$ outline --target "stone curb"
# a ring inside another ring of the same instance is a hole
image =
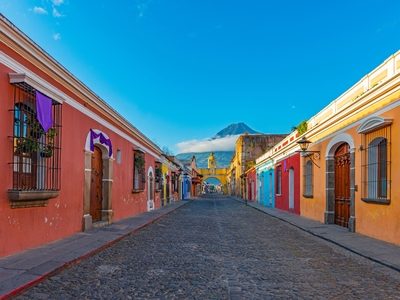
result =
[[[54,275],[71,266],[75,265],[88,258],[112,246],[121,240],[128,236],[133,234],[164,217],[182,207],[186,205],[192,201],[192,199],[187,200],[180,200],[180,205],[173,208],[163,213],[148,220],[143,224],[116,238],[112,240],[107,242],[101,246],[65,263],[51,271],[45,273],[39,276],[33,280],[27,282],[9,291],[4,294],[0,295],[0,300],[10,299],[20,294],[26,290],[38,284],[42,281]],[[131,218],[134,218],[141,215],[138,215]]]
[[[390,264],[378,259],[366,254],[361,253],[361,252],[354,249],[334,240],[321,235],[305,228],[290,221],[286,219],[270,213],[256,206],[252,202],[248,201],[247,207],[248,206],[272,217],[282,221],[291,225],[309,234],[322,239],[333,244],[362,257],[379,264],[389,268],[395,271],[400,272],[400,267]],[[231,198],[245,205],[246,201],[235,197]]]

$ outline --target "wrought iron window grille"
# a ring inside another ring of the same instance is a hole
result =
[[[53,123],[51,128],[46,133],[37,119],[35,89],[26,83],[18,83],[14,84],[14,95],[13,108],[9,110],[13,116],[12,142],[12,160],[11,162],[13,178],[11,191],[56,191],[60,190],[61,184],[61,161],[62,107],[61,103],[53,100],[51,110]]]

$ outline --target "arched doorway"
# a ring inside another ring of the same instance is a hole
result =
[[[269,190],[268,197],[268,201],[267,206],[272,207],[274,207],[275,206],[274,201],[274,187],[273,174],[273,170],[271,170],[269,171],[268,182]]]
[[[356,227],[355,208],[355,145],[352,136],[346,133],[342,133],[335,136],[328,144],[326,151],[326,200],[325,223],[330,224],[335,224],[349,228],[349,231],[354,232]]]
[[[160,179],[161,182],[160,183],[161,191],[160,196],[161,202],[161,206],[165,206],[165,185],[164,187],[165,181],[165,175],[163,174]]]
[[[222,184],[221,182],[218,178],[214,177],[209,177],[203,180],[203,192],[206,193],[222,193]]]
[[[289,170],[289,209],[292,210],[294,209],[294,170],[295,169],[291,168]]]
[[[258,201],[260,204],[264,204],[264,172],[260,172],[262,173],[259,173],[259,197]]]
[[[154,210],[154,193],[155,195],[154,186],[154,180],[153,169],[151,166],[148,171],[148,193],[147,210],[149,211]]]
[[[343,143],[336,149],[334,160],[335,158],[335,215],[335,224],[345,227],[349,227],[350,209],[350,164],[351,166],[350,157],[350,151],[348,143]]]
[[[96,129],[89,130],[86,140],[85,147],[85,160],[84,164],[85,168],[85,181],[83,201],[83,219],[82,228],[84,231],[92,228],[94,225],[101,226],[111,223],[113,215],[111,200],[113,166],[112,147],[111,142],[106,134]]]
[[[170,177],[168,174],[166,177],[166,200],[169,205],[170,202]]]
[[[92,218],[92,222],[96,222],[101,221],[101,216],[103,197],[102,188],[103,170],[102,151],[98,146],[94,146],[94,150],[91,156],[91,172],[90,195],[90,214]]]

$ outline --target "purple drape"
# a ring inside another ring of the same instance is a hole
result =
[[[111,140],[107,138],[101,133],[95,133],[91,128],[90,131],[90,150],[93,151],[94,151],[94,140],[98,138],[99,138],[100,144],[108,146],[109,150],[109,157],[113,156],[112,155],[112,145]]]
[[[36,100],[36,106],[37,118],[42,127],[46,133],[53,126],[52,111],[52,99],[43,94],[38,91],[35,92]]]

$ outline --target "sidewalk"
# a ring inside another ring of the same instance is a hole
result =
[[[258,203],[248,201],[248,205],[273,217],[279,219],[315,236],[323,239],[337,245],[363,257],[397,271],[400,272],[400,247],[395,245],[356,233],[351,233],[345,228],[338,226],[325,224],[294,214],[282,210],[264,207]],[[238,200],[244,203],[245,201],[235,197],[234,199]]]
[[[40,247],[25,251],[21,253],[0,259],[0,299],[4,299],[17,294],[22,291],[36,284],[47,277],[58,272],[67,266],[72,265],[99,252],[104,249],[112,245],[128,235],[152,223],[189,202],[190,201],[180,201],[157,210],[145,213],[117,222],[105,227],[95,229],[85,232],[81,232],[65,239],[50,243]]]

